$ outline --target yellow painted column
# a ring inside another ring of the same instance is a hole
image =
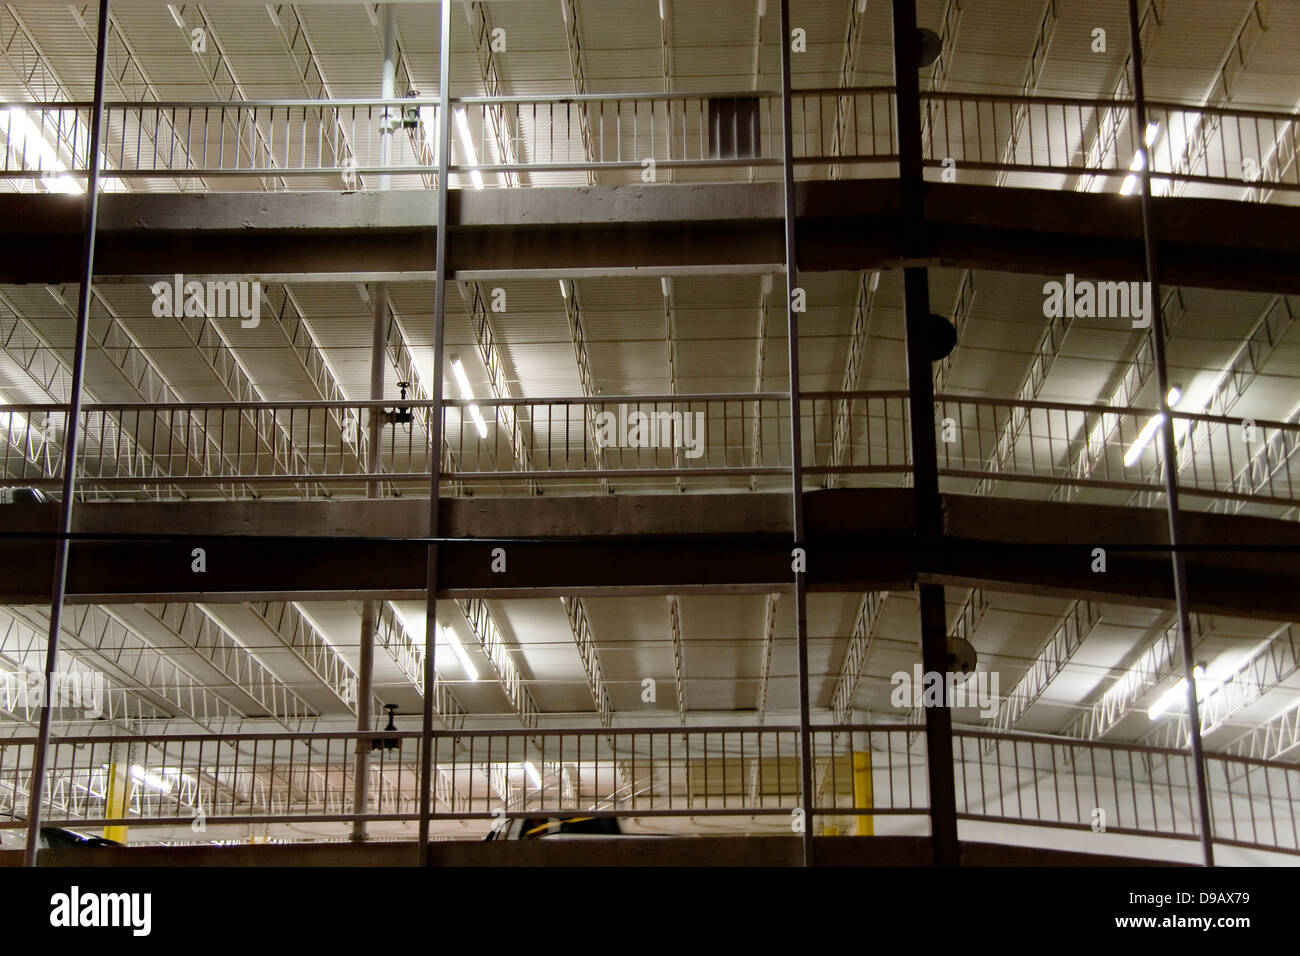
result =
[[[871,763],[871,752],[853,751],[853,792],[855,809],[867,809],[873,806]],[[857,835],[862,836],[869,836],[874,834],[874,817],[870,815],[857,815]]]
[[[107,819],[125,818],[128,814],[128,805],[130,770],[128,765],[115,762],[109,765],[108,780],[106,790],[106,809],[105,814]],[[127,826],[106,826],[103,831],[103,838],[122,843],[127,841]]]

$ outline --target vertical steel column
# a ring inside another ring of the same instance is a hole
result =
[[[1162,419],[1163,471],[1175,596],[1187,693],[1189,736],[1195,772],[1200,823],[1200,839],[1205,865],[1214,866],[1213,843],[1196,684],[1185,558],[1181,550],[1182,532],[1178,493],[1175,435],[1168,400],[1168,380],[1156,243],[1152,213],[1150,178],[1151,173],[1150,148],[1145,142],[1146,116],[1139,15],[1137,0],[1129,0],[1128,4],[1135,113],[1134,131],[1139,140],[1144,159],[1142,171],[1141,209],[1146,270],[1150,284],[1147,306],[1152,316],[1151,331],[1158,390],[1157,409]]]
[[[797,320],[793,307],[793,291],[797,284],[796,216],[794,187],[789,0],[781,0],[781,45],[784,199],[787,294],[786,298],[789,357],[790,422],[792,454],[792,520],[794,549],[804,548],[804,506],[802,484],[800,397]],[[794,576],[800,740],[800,788],[803,817],[802,851],[804,866],[811,866],[814,861],[813,779],[811,743],[806,595],[806,572],[795,569]]]
[[[918,565],[923,570],[942,532],[934,427],[933,371],[930,352],[928,274],[925,267],[904,267],[906,347]],[[905,263],[926,255],[919,83],[919,41],[914,0],[893,0],[893,36],[902,201],[902,257]],[[957,834],[951,712],[945,704],[924,708],[925,717],[931,830],[936,865],[954,866],[960,861]],[[918,587],[923,672],[943,674],[947,671],[947,627],[944,588],[921,583]]]
[[[433,723],[435,696],[435,660],[437,625],[437,601],[440,519],[440,503],[444,338],[445,316],[449,137],[450,104],[449,100],[451,0],[441,0],[439,142],[439,167],[437,189],[437,227],[435,257],[435,291],[434,352],[429,430],[430,450],[430,498],[429,543],[427,558],[426,630],[423,681],[423,713],[421,747],[421,781],[418,846],[418,865],[428,865],[433,751]]]
[[[52,688],[66,585],[69,539],[71,533],[77,451],[94,259],[101,164],[99,150],[105,87],[107,36],[110,0],[100,0],[96,53],[96,69],[89,144],[89,165],[84,223],[82,266],[69,409],[65,432],[64,469],[60,510],[59,536],[56,540],[50,619],[44,671],[44,684],[29,792],[28,824],[24,854],[24,866],[34,867],[36,863],[44,785],[44,770],[50,736]]]
[[[378,616],[378,601],[363,601],[358,666],[358,690],[356,698],[356,724],[358,732],[371,730],[374,637]],[[388,299],[388,283],[381,282],[374,285],[373,296],[371,363],[369,396],[371,400],[383,399]],[[396,18],[394,5],[388,4],[383,10],[384,57],[381,78],[381,99],[391,100],[395,95],[396,51]],[[379,498],[382,494],[382,483],[378,478],[382,461],[380,442],[384,411],[376,407],[370,410],[368,426],[369,432],[368,460],[364,464],[368,474],[376,477],[367,484],[367,498]],[[357,739],[354,775],[354,813],[365,814],[368,810],[368,769],[372,741]],[[387,168],[391,163],[393,131],[386,120],[380,132],[379,166]],[[360,842],[366,839],[366,823],[359,820],[353,823],[352,840]],[[391,186],[391,175],[383,174],[380,178],[380,191],[387,191]]]

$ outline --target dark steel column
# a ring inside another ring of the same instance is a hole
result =
[[[934,426],[933,370],[930,354],[928,276],[926,268],[904,267],[906,346],[918,559],[923,567],[942,532]],[[918,71],[919,51],[915,0],[894,0],[893,33],[902,205],[902,246],[904,263],[926,253],[923,174]],[[957,865],[959,858],[957,835],[951,713],[947,706],[924,707],[926,734],[931,829],[936,865]],[[918,586],[923,672],[944,674],[947,670],[947,627],[944,588],[923,584]]]
[[[1169,390],[1156,242],[1152,217],[1150,181],[1150,149],[1144,140],[1147,126],[1139,19],[1137,0],[1128,0],[1134,100],[1134,134],[1144,154],[1140,196],[1146,269],[1151,288],[1147,301],[1152,318],[1151,331],[1158,390],[1157,407],[1162,419],[1163,471],[1175,596],[1187,693],[1189,737],[1195,772],[1200,823],[1200,839],[1205,865],[1214,866],[1212,834],[1199,711],[1197,699],[1185,556],[1181,550],[1182,532],[1178,493],[1175,436],[1167,398]]]
[[[789,0],[780,0],[783,133],[784,202],[787,293],[786,297],[789,358],[790,423],[792,456],[792,507],[793,547],[804,548],[804,507],[802,483],[800,396],[797,322],[792,300],[797,281],[796,221],[793,156]],[[805,570],[795,570],[794,575],[800,741],[801,803],[803,814],[802,848],[804,866],[811,866],[814,861],[813,777],[811,743],[806,595],[807,586]]]
[[[59,536],[56,540],[50,619],[44,671],[44,685],[29,793],[28,824],[23,865],[35,867],[44,789],[44,771],[50,736],[52,690],[67,575],[68,553],[76,479],[76,466],[89,310],[91,299],[101,164],[99,152],[105,84],[107,35],[110,0],[100,0],[96,53],[96,69],[89,144],[87,192],[84,225],[82,266],[69,409],[65,432],[64,467],[60,513]]]
[[[437,229],[435,255],[435,300],[433,377],[429,426],[430,454],[430,505],[429,536],[436,541],[440,533],[440,502],[444,337],[445,320],[448,171],[450,148],[450,15],[452,0],[441,0],[440,81],[438,131]],[[436,680],[437,593],[439,549],[435,542],[428,546],[425,649],[423,679],[423,712],[421,746],[421,780],[418,847],[418,865],[428,865],[432,784],[433,726]]]

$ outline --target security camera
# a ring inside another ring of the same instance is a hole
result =
[[[948,672],[966,676],[975,673],[978,655],[972,644],[964,639],[950,636],[947,643],[948,657]]]

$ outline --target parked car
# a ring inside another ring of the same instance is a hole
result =
[[[561,818],[535,817],[516,817],[500,820],[485,839],[492,840],[603,838],[625,835],[617,817],[583,817]]]

